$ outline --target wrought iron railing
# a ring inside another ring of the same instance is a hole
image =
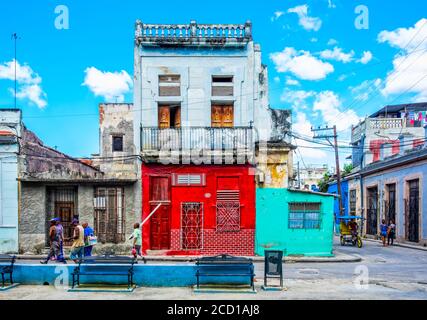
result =
[[[208,127],[190,127],[161,129],[157,127],[141,127],[141,152],[150,151],[173,150],[173,151],[196,150],[221,151],[226,150],[240,151],[254,150],[257,139],[257,135],[255,129],[251,127],[218,128]]]

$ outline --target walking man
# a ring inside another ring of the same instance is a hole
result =
[[[49,253],[47,257],[44,261],[39,262],[43,264],[47,264],[50,260],[58,257],[60,253],[60,251],[59,238],[56,226],[56,221],[57,220],[53,219],[51,220],[50,221],[49,238],[50,244],[50,248]]]
[[[89,238],[94,236],[94,232],[92,228],[88,225],[88,222],[84,222],[82,225],[84,229],[84,239],[85,245],[84,252],[84,256],[87,257],[91,256],[93,247],[93,245],[90,245],[90,240]]]
[[[388,245],[392,245],[394,244],[394,240],[396,232],[396,227],[395,223],[393,219],[391,219],[388,228],[387,241]]]
[[[72,244],[70,257],[75,263],[79,262],[77,261],[82,258],[84,253],[84,230],[77,219],[73,219],[72,224],[74,228],[73,235],[73,237],[66,240],[72,240],[73,242]]]

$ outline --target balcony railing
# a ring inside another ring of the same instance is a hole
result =
[[[193,150],[216,151],[250,151],[254,150],[257,139],[256,129],[249,127],[218,128],[208,127],[188,127],[168,129],[161,129],[157,127],[141,127],[141,151],[144,152],[168,150],[177,151],[189,151]]]
[[[401,128],[406,126],[406,122],[405,119],[401,118],[374,118],[370,119],[367,119],[368,124],[370,129],[386,129]]]
[[[252,25],[249,21],[244,24],[197,24],[194,20],[189,24],[147,24],[137,21],[136,26],[135,37],[138,42],[144,44],[167,43],[172,44],[179,44],[183,45],[188,44],[208,44],[243,43],[252,39]]]

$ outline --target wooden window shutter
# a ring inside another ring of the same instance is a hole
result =
[[[158,126],[160,129],[169,128],[170,128],[170,110],[168,106],[161,106],[159,107],[159,111],[158,118],[159,118],[158,122]]]

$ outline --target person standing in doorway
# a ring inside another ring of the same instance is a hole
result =
[[[88,225],[88,222],[86,222],[82,224],[82,225],[84,229],[84,239],[85,245],[84,252],[84,256],[87,257],[91,256],[92,254],[93,245],[90,244],[89,238],[94,236],[94,232],[92,228]]]
[[[84,230],[77,219],[73,219],[72,224],[74,228],[73,234],[73,238],[66,239],[74,242],[72,244],[70,258],[77,264],[78,260],[82,258],[84,253]]]
[[[388,227],[384,218],[380,226],[380,234],[382,242],[384,247],[386,246],[386,241],[387,237]]]
[[[44,261],[40,261],[40,263],[45,264],[46,264],[52,259],[54,259],[58,257],[60,252],[59,248],[59,238],[56,226],[56,221],[57,220],[54,219],[50,220],[49,237],[50,248],[49,253],[47,257]]]
[[[387,242],[388,245],[393,245],[394,243],[395,236],[396,232],[396,227],[395,223],[393,219],[391,219],[388,227]]]

